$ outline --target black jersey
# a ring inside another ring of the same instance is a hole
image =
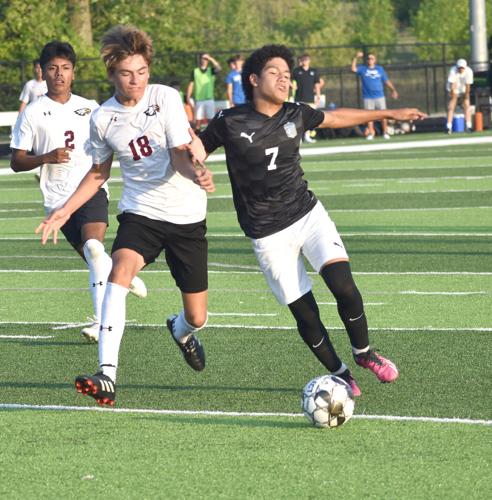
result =
[[[219,112],[200,136],[207,152],[210,153],[220,146],[224,146],[234,202],[240,226],[247,236],[255,239],[267,236],[283,229],[300,219],[312,209],[316,203],[316,198],[308,189],[300,164],[301,157],[299,152],[300,142],[305,131],[316,127],[324,120],[324,113],[303,104],[285,102],[279,111],[272,117],[257,112],[253,105],[249,103]]]
[[[317,69],[313,68],[306,70],[301,66],[294,68],[292,79],[296,81],[297,85],[295,96],[295,100],[299,102],[310,103],[314,103],[315,99],[315,92],[314,88],[315,84],[319,83],[320,81],[319,75]]]

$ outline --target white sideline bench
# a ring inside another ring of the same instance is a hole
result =
[[[8,126],[12,128],[15,124],[18,116],[18,112],[16,111],[10,111],[6,112],[0,112],[0,127],[4,127]]]

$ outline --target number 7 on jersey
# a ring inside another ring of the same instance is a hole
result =
[[[271,147],[273,148],[269,148],[265,149],[265,156],[272,155],[270,162],[267,168],[268,171],[274,170],[278,167],[277,166],[275,162],[278,155],[278,153],[279,147]]]

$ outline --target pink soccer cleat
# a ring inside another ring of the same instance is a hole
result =
[[[379,353],[370,349],[370,350],[365,353],[354,355],[354,357],[356,364],[364,368],[371,370],[381,382],[386,383],[392,382],[398,378],[399,374],[398,370],[394,363],[380,355]]]

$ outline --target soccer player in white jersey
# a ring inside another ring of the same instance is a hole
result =
[[[250,237],[256,257],[269,285],[280,304],[288,306],[296,321],[299,332],[304,341],[326,369],[344,379],[357,397],[361,392],[348,367],[338,357],[321,320],[319,311],[303,261],[303,254],[321,276],[336,299],[339,314],[347,330],[356,364],[370,370],[383,382],[393,382],[398,376],[398,370],[393,363],[372,349],[369,344],[368,329],[361,296],[353,279],[346,250],[334,224],[323,206],[304,180],[299,149],[301,140],[306,131],[319,127],[341,128],[385,118],[404,120],[420,119],[426,115],[415,109],[382,110],[372,111],[339,108],[331,112],[323,112],[301,103],[286,102],[290,88],[293,59],[291,51],[286,46],[270,45],[257,50],[245,61],[242,74],[243,86],[248,103],[220,112],[200,136],[207,154],[222,146],[225,148],[226,160],[239,222],[246,235]]]
[[[12,151],[11,168],[17,172],[29,171],[40,166],[40,187],[43,195],[45,212],[49,213],[62,206],[74,191],[92,165],[89,140],[89,123],[91,115],[98,106],[96,102],[71,93],[77,55],[70,44],[53,40],[44,46],[41,53],[40,63],[47,86],[47,93],[28,105],[20,116],[14,128],[11,144]],[[67,240],[87,263],[89,270],[89,284],[94,310],[92,324],[82,329],[82,335],[91,342],[97,342],[102,302],[109,273],[112,263],[110,257],[105,253],[103,241],[108,222],[108,195],[105,183],[70,219],[61,229]],[[137,278],[135,290],[138,295],[145,296],[146,291],[142,281]]]
[[[180,348],[187,363],[195,370],[200,371],[205,367],[205,357],[203,348],[195,333],[206,325],[207,319],[207,288],[206,192],[215,190],[210,171],[206,168],[195,170],[190,160],[187,148],[190,141],[189,126],[179,94],[171,87],[148,84],[152,57],[152,42],[145,33],[132,26],[116,26],[103,35],[101,52],[109,77],[115,88],[115,95],[103,104],[91,117],[91,138],[93,166],[69,200],[37,228],[43,231],[43,242],[64,223],[71,214],[97,191],[109,177],[113,154],[119,157],[124,186],[120,204],[119,227],[112,251],[113,266],[104,298],[99,346],[99,371],[93,376],[80,376],[76,378],[76,391],[92,396],[101,405],[113,405],[115,400],[115,386],[119,348],[125,325],[125,301],[131,279],[146,265],[154,261],[163,250],[172,275],[182,295],[183,311],[167,319],[167,326],[174,340]]]

